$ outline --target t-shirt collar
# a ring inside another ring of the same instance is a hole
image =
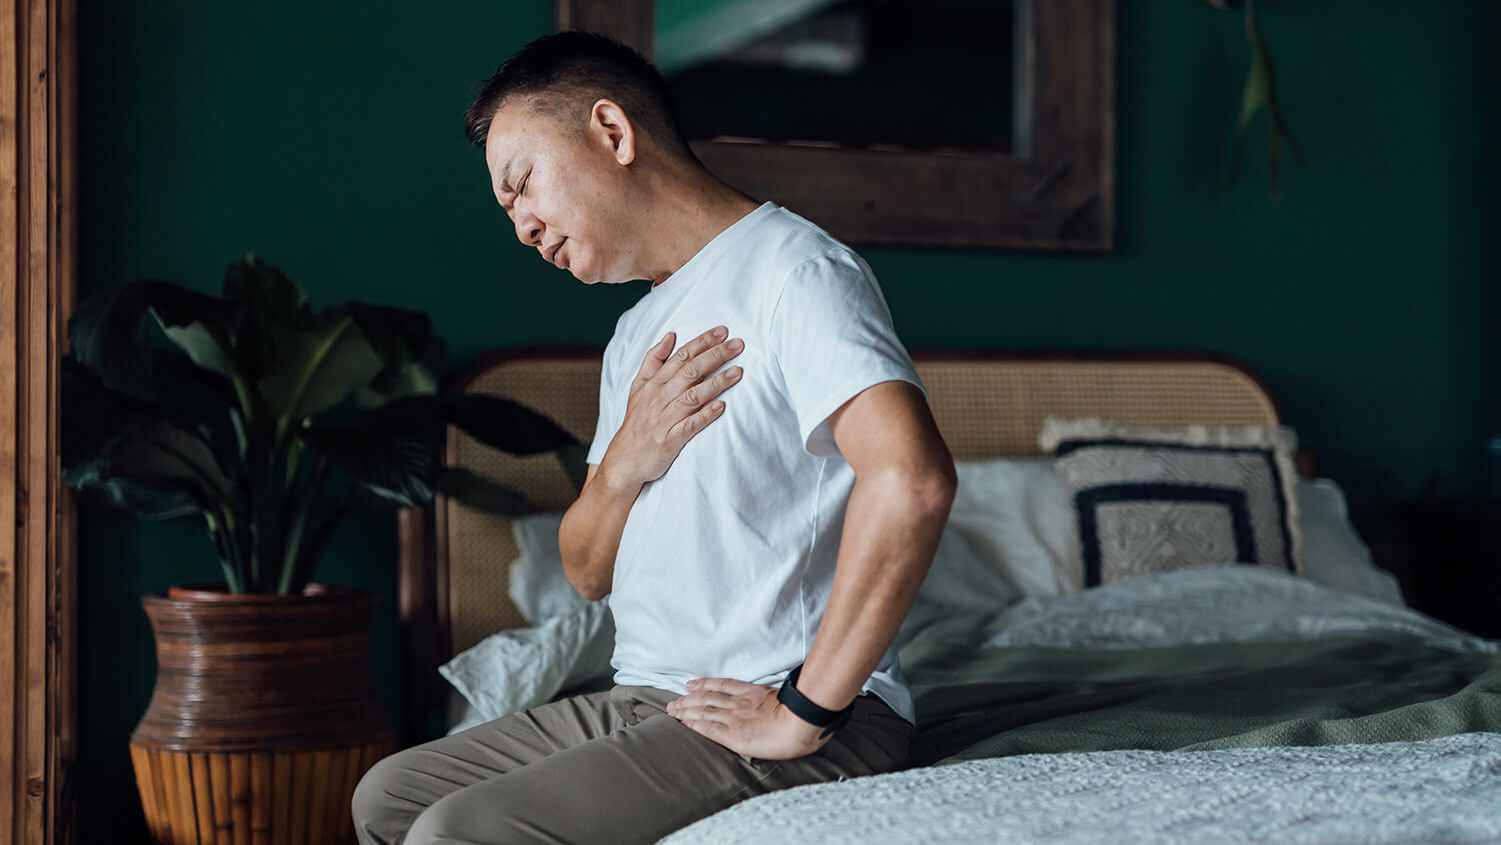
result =
[[[709,260],[714,255],[727,249],[748,231],[753,228],[759,220],[769,214],[778,207],[773,201],[768,200],[721,231],[707,243],[665,281],[651,286],[648,291],[648,295],[656,293],[665,288],[675,291],[688,286],[680,284],[671,284],[673,279],[682,277],[685,273]]]

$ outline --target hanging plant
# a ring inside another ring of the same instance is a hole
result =
[[[1299,164],[1303,164],[1301,153],[1283,115],[1276,91],[1275,70],[1267,44],[1255,12],[1255,0],[1204,0],[1219,10],[1228,10],[1237,5],[1244,6],[1245,31],[1251,50],[1251,60],[1241,100],[1235,135],[1229,184],[1233,184],[1238,174],[1247,131],[1256,114],[1264,109],[1267,113],[1268,133],[1268,173],[1270,194],[1274,201],[1280,197],[1283,143],[1291,149]]]

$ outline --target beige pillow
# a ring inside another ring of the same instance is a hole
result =
[[[1288,427],[1158,429],[1091,420],[1047,419],[1039,439],[1043,449],[1054,454],[1078,521],[1083,585],[1087,587],[1144,574],[1215,564],[1243,563],[1302,573],[1295,466],[1296,434]]]

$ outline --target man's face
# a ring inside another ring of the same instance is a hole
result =
[[[608,133],[581,114],[576,127],[564,125],[561,120],[534,112],[518,98],[503,106],[491,122],[484,153],[495,196],[514,224],[517,237],[523,244],[536,248],[543,257],[586,283],[626,281],[640,277],[630,265],[633,254],[622,211],[630,208],[625,193],[624,168],[613,154]]]

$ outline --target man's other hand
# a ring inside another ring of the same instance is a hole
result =
[[[689,693],[667,704],[667,712],[686,726],[732,750],[750,757],[776,760],[797,758],[816,751],[829,738],[819,739],[821,729],[795,715],[777,700],[778,690],[774,687],[752,684],[729,678],[702,678],[688,681]]]
[[[702,334],[674,353],[675,333],[669,332],[646,356],[630,388],[627,409],[621,428],[612,440],[600,470],[622,485],[642,485],[663,476],[687,442],[723,412],[724,402],[715,398],[741,378],[741,367],[732,367],[710,378],[721,365],[744,350],[741,338],[727,339],[727,328],[721,325]]]

